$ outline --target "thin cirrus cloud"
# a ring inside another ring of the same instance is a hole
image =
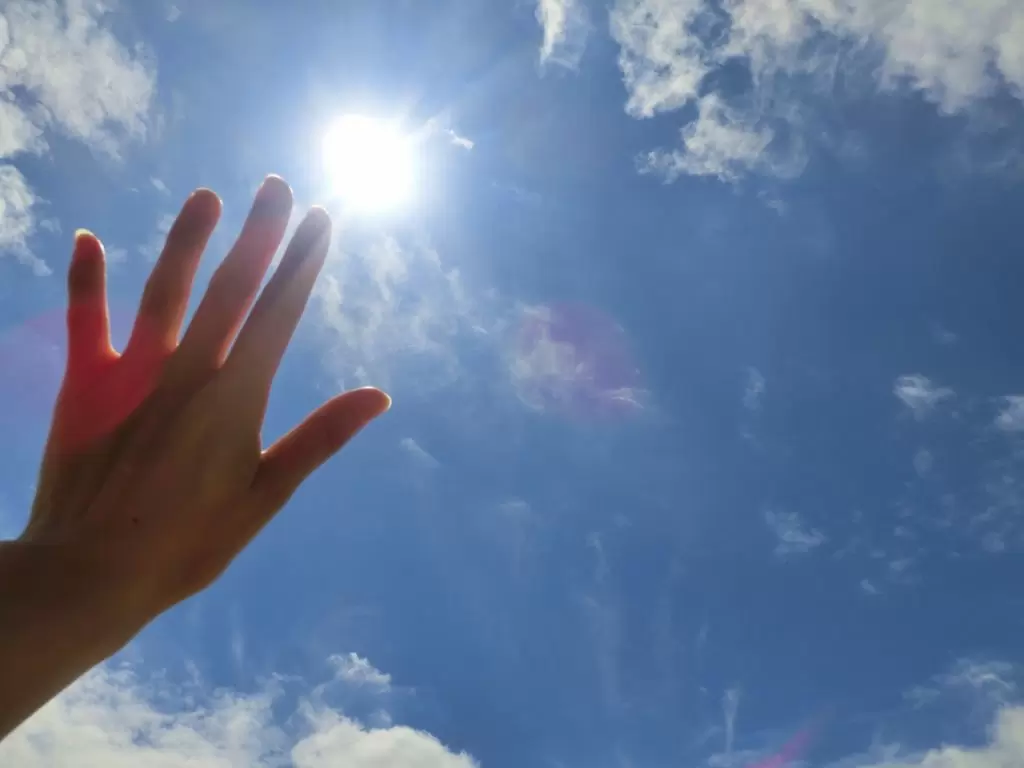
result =
[[[390,677],[354,654],[331,657],[336,676],[306,697],[301,697],[288,721],[279,718],[280,680],[250,694],[207,690],[198,681],[182,687],[164,679],[144,681],[129,667],[109,663],[94,669],[46,706],[0,744],[0,763],[28,768],[59,765],[69,768],[89,768],[100,765],[112,768],[167,768],[184,765],[206,768],[241,765],[257,768],[324,768],[341,765],[357,768],[391,768],[396,765],[421,768],[473,768],[476,764],[469,755],[451,751],[430,734],[403,726],[371,728],[324,703],[324,694],[339,685],[371,686],[383,692],[390,686]]]
[[[18,156],[48,152],[47,133],[56,132],[81,142],[92,149],[116,157],[123,141],[144,138],[155,85],[155,74],[139,51],[127,48],[103,25],[107,11],[103,4],[70,0],[66,2],[13,0],[0,8],[0,253],[10,253],[40,276],[51,273],[48,265],[30,250],[30,240],[37,227],[36,209],[39,198],[18,167]]]
[[[833,98],[840,73],[886,90],[905,86],[920,93],[943,114],[959,114],[998,92],[1024,97],[1024,4],[1001,2],[974,3],[967,0],[844,3],[837,0],[783,0],[767,4],[754,0],[714,3],[704,0],[616,0],[610,15],[610,32],[620,47],[619,62],[627,92],[626,112],[639,119],[691,107],[697,115],[681,127],[681,146],[655,149],[640,158],[640,170],[659,173],[671,180],[685,173],[734,180],[750,172],[785,177],[800,173],[806,162],[806,131],[802,129],[813,97]],[[745,89],[722,85],[733,78],[718,77],[726,66],[745,66],[751,85]]]

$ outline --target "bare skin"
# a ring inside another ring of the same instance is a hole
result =
[[[103,246],[91,233],[78,232],[68,276],[68,360],[51,427],[30,520],[19,539],[0,543],[0,739],[76,678],[118,650],[159,614],[210,585],[286,502],[301,483],[361,429],[390,406],[389,396],[376,389],[351,390],[328,401],[287,435],[264,451],[260,435],[272,381],[329,250],[331,222],[325,210],[312,208],[298,228],[272,278],[256,300],[258,289],[284,234],[292,206],[291,189],[278,177],[267,177],[237,241],[218,268],[182,339],[178,340],[199,259],[220,216],[220,200],[209,190],[197,190],[184,204],[146,286],[130,340],[121,354],[110,346]]]

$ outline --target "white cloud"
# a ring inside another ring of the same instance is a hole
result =
[[[335,670],[337,678],[354,685],[364,685],[387,691],[391,686],[391,676],[378,670],[365,658],[361,657],[354,653],[350,653],[346,655],[332,655],[329,660]]]
[[[1017,687],[1013,681],[1014,671],[1012,665],[1000,662],[979,662],[960,659],[949,673],[937,676],[930,685],[914,687],[904,696],[915,709],[949,704],[957,701],[968,706],[973,714],[992,712],[992,722],[984,742],[972,747],[945,745],[935,749],[907,751],[897,744],[877,746],[866,754],[849,757],[830,764],[830,768],[1001,768],[1024,765],[1024,707],[1014,703]]]
[[[32,269],[34,273],[40,276],[48,275],[52,271],[44,261],[32,253],[27,246],[27,241],[34,228],[34,219],[32,209],[36,199],[24,176],[13,165],[0,165],[0,253],[6,252],[11,253],[21,262]]]
[[[395,726],[368,730],[358,723],[328,708],[316,710],[306,706],[304,713],[313,729],[312,733],[296,744],[290,752],[296,768],[335,768],[340,765],[349,768],[473,768],[477,765],[466,753],[454,754],[431,735],[402,726]]]
[[[116,154],[119,139],[125,136],[136,138],[145,135],[145,117],[153,94],[154,75],[138,52],[127,49],[102,25],[108,11],[104,5],[94,0],[36,0],[32,2],[16,0],[5,4],[0,29],[0,39],[4,43],[0,63],[0,75],[5,93],[19,87],[36,100],[36,119],[92,146]]]
[[[1003,431],[1010,432],[1017,432],[1024,431],[1024,395],[1014,395],[1003,398],[1003,407],[995,419],[995,423],[996,427]]]
[[[22,768],[42,768],[60,764],[65,768],[168,768],[185,765],[197,768],[226,768],[233,766],[315,768],[342,765],[354,768],[472,768],[475,764],[469,755],[453,753],[429,734],[401,726],[370,728],[324,704],[316,694],[301,700],[287,727],[275,723],[274,705],[279,693],[274,684],[251,695],[226,691],[204,692],[200,685],[176,686],[161,678],[143,683],[130,668],[107,665],[96,668],[44,707],[0,745],[0,762]],[[366,667],[381,677],[386,677],[366,663]]]
[[[471,150],[475,147],[475,142],[468,138],[457,133],[454,129],[449,128],[444,130],[453,145],[466,150]]]
[[[954,396],[952,389],[935,385],[931,380],[920,374],[900,375],[895,381],[893,387],[893,393],[906,407],[910,409],[916,418],[923,419],[941,402]]]
[[[765,510],[764,517],[766,523],[777,539],[775,550],[776,555],[783,556],[807,553],[821,545],[827,540],[824,534],[817,530],[806,528],[798,513],[785,511]]]
[[[843,759],[830,764],[830,768],[1005,768],[1024,764],[1024,706],[1002,708],[996,715],[989,740],[983,746],[967,747],[951,745],[904,755],[898,745],[879,747],[867,754]]]
[[[417,134],[420,141],[425,141],[439,134],[445,137],[451,145],[470,151],[475,147],[475,141],[461,134],[450,125],[450,116],[446,111],[428,120]]]
[[[108,8],[95,0],[8,0],[0,9],[0,160],[10,160],[23,153],[39,153],[46,150],[45,132],[55,130],[96,150],[115,156],[122,141],[145,136],[146,118],[154,92],[154,74],[144,55],[121,44],[105,25]],[[42,261],[31,255],[27,244],[36,226],[32,208],[37,199],[21,174],[12,168],[6,171],[0,193],[4,207],[0,222],[3,232],[0,251],[8,251],[42,275],[49,270]]]
[[[537,0],[536,16],[544,34],[540,51],[541,63],[554,63],[570,69],[576,69],[585,49],[587,37],[589,33],[589,22],[581,0]]]
[[[684,174],[719,177],[724,180],[735,180],[748,171],[765,169],[773,156],[767,151],[773,140],[773,133],[770,127],[750,120],[750,116],[727,105],[719,95],[713,93],[702,97],[697,101],[698,117],[683,128],[681,133],[683,148],[671,151],[655,150],[639,160],[640,171],[661,173],[670,181]],[[783,176],[794,175],[803,167],[802,157],[791,161],[792,171],[783,173],[780,161],[778,175]]]
[[[626,111],[637,118],[689,107],[697,113],[682,130],[682,148],[655,151],[642,163],[645,169],[662,171],[670,178],[686,173],[733,179],[749,171],[788,176],[801,170],[804,159],[802,140],[806,115],[816,94],[828,100],[834,97],[837,74],[884,89],[908,88],[918,91],[946,114],[961,112],[1004,88],[1024,99],[1024,5],[1006,0],[874,0],[853,3],[837,0],[729,0],[616,0],[610,15],[611,33],[620,46],[620,67],[628,94]],[[738,87],[735,75],[720,77],[724,66],[747,68],[749,87]]]
[[[156,177],[152,177],[150,181],[155,190],[163,194],[169,194],[169,190],[167,186],[160,178]]]

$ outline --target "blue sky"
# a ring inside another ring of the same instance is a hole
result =
[[[339,237],[276,386],[266,430],[271,439],[339,388],[376,383],[394,395],[395,407],[315,477],[212,589],[155,621],[129,648],[58,698],[0,746],[0,763],[23,766],[350,766],[354,768],[782,766],[994,768],[1024,762],[1024,598],[1024,377],[1020,211],[1024,210],[1024,9],[1016,0],[726,0],[435,0],[154,1],[0,0],[0,466],[0,529],[13,537],[24,523],[62,359],[63,276],[75,227],[92,228],[107,244],[115,337],[122,340],[170,217],[194,186],[213,186],[225,200],[225,215],[203,267],[207,277],[237,230],[252,193],[267,172],[285,175],[302,206],[332,202],[320,141],[334,117],[355,112],[398,120],[416,145],[417,189],[408,205],[375,217],[337,210]]]

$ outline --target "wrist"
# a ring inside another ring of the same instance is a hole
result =
[[[62,544],[18,540],[0,542],[0,623],[5,632],[20,637],[23,643],[34,639],[41,643],[41,649],[68,644],[67,652],[88,666],[98,663],[122,648],[147,622],[142,595],[138,593],[137,582],[111,570],[107,558]]]

